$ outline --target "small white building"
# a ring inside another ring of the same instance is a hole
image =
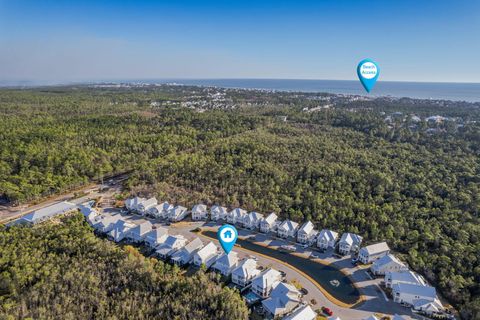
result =
[[[267,298],[272,290],[277,284],[281,282],[282,278],[280,272],[274,269],[270,268],[265,270],[252,280],[252,292],[262,298]]]
[[[293,285],[282,282],[280,282],[275,285],[270,294],[270,297],[262,301],[262,305],[268,317],[274,318],[282,316],[294,310],[299,304],[301,300],[300,296],[302,295],[300,293]]]
[[[278,226],[277,231],[278,236],[282,238],[295,237],[295,235],[298,229],[298,223],[292,221],[288,219],[284,221]]]
[[[150,248],[154,248],[164,243],[168,236],[168,229],[167,229],[163,227],[156,227],[158,228],[152,230],[149,232],[145,234],[145,242]]]
[[[298,229],[297,236],[297,241],[301,243],[311,243],[314,241],[316,234],[317,236],[317,232],[314,228],[314,224],[311,221],[307,221]]]
[[[82,204],[83,205],[79,205],[78,207],[80,211],[84,216],[87,222],[90,226],[92,226],[98,222],[101,218],[101,217],[96,209],[91,207],[90,205]]]
[[[132,211],[137,211],[138,209],[138,205],[147,199],[143,198],[136,196],[138,197],[128,198],[125,202],[125,206],[127,210]]]
[[[396,283],[392,288],[392,294],[394,298],[394,302],[407,304],[413,306],[419,300],[425,300],[425,302],[433,302],[437,299],[436,296],[436,290],[434,287],[428,286],[419,285],[407,283]]]
[[[338,238],[338,233],[334,231],[326,229],[322,229],[324,230],[321,230],[317,238],[317,247],[321,249],[325,250],[329,248],[335,248],[335,245]]]
[[[394,272],[407,271],[408,269],[406,265],[397,259],[394,255],[390,254],[388,254],[373,262],[372,266],[370,267],[371,273],[378,276],[380,275],[384,275],[388,272]]]
[[[186,217],[188,213],[187,208],[183,207],[184,206],[177,205],[168,212],[168,219],[173,222],[177,222],[182,220]]]
[[[235,268],[232,272],[232,282],[242,287],[247,286],[251,281],[254,278],[261,272],[257,267],[257,262],[253,259],[249,258],[240,262],[239,266]]]
[[[275,231],[276,225],[277,227],[277,222],[278,216],[274,213],[272,212],[265,218],[260,222],[260,231],[266,233],[273,231]]]
[[[156,250],[156,255],[162,259],[166,259],[173,254],[178,250],[185,246],[187,242],[187,239],[182,235],[169,235],[163,244],[159,245]]]
[[[148,214],[153,217],[158,218],[167,218],[168,216],[168,212],[175,207],[167,202],[164,202],[155,206],[154,206],[148,210]]]
[[[363,239],[361,236],[351,233],[343,233],[341,238],[339,242],[339,247],[338,249],[340,254],[344,255],[348,254],[352,252],[356,252],[358,251],[360,246]]]
[[[196,238],[190,242],[185,246],[179,250],[174,253],[171,257],[172,262],[178,266],[182,266],[191,263],[193,259],[193,255],[204,246],[203,245],[202,241],[198,238]]]
[[[440,301],[439,301],[437,297],[434,301],[425,300],[423,299],[415,300],[414,302],[413,309],[417,311],[422,311],[429,315],[432,315],[444,311],[444,308]]]
[[[397,272],[387,272],[385,275],[384,282],[385,280],[385,286],[391,288],[395,285],[399,283],[405,283],[418,285],[425,286],[426,282],[423,278],[423,277],[416,273],[412,271],[406,270],[407,271]]]
[[[137,243],[144,241],[144,238],[146,234],[152,230],[153,226],[151,222],[149,221],[145,221],[137,225],[131,229],[129,231],[126,235],[126,239],[132,242]]]
[[[133,228],[135,227],[135,224],[125,221],[127,220],[119,219],[114,225],[112,229],[113,230],[110,230],[108,234],[108,238],[116,242],[119,242],[123,240],[128,232]]]
[[[310,305],[306,304],[303,304],[293,310],[293,312],[287,316],[282,319],[284,320],[315,320],[317,317],[317,315]]]
[[[199,268],[202,264],[206,266],[207,269],[215,263],[215,262],[218,257],[218,248],[213,242],[209,242],[208,244],[196,252],[193,256],[194,265],[198,266]]]
[[[373,262],[389,254],[390,253],[390,249],[387,243],[385,242],[380,242],[382,243],[378,243],[366,246],[360,249],[358,257],[358,260],[364,264],[368,264]]]
[[[243,223],[244,217],[246,216],[247,212],[247,211],[240,208],[236,208],[234,209],[228,213],[227,218],[227,222],[228,222],[232,224],[239,223]]]
[[[226,207],[223,207],[218,205],[214,205],[211,209],[210,212],[211,216],[211,220],[215,221],[222,220],[226,220],[226,219],[228,212]]]
[[[153,198],[148,199],[138,203],[137,208],[137,212],[143,215],[146,215],[148,211],[149,210],[154,207],[158,204],[157,200],[154,196]]]
[[[263,215],[257,212],[253,211],[246,215],[244,218],[243,224],[245,228],[248,228],[252,230],[259,228],[261,220],[265,217]]]
[[[238,255],[235,251],[231,251],[228,255],[224,253],[219,257],[213,265],[212,268],[221,274],[227,277],[232,273],[233,269],[234,269],[238,266],[239,260]]]
[[[203,204],[198,204],[193,207],[191,212],[192,214],[192,220],[206,220],[208,215],[207,206]]]

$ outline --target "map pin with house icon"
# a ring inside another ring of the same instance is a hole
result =
[[[231,225],[226,224],[219,228],[217,235],[219,241],[221,245],[221,246],[227,255],[229,254],[229,253],[232,249],[238,237],[238,235],[237,231],[235,227]]]

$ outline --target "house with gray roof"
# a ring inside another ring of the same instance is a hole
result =
[[[221,220],[225,220],[228,213],[228,211],[226,207],[223,207],[218,205],[214,205],[211,209],[210,212],[211,220],[216,221]]]
[[[182,235],[169,235],[163,244],[159,245],[156,250],[156,255],[162,259],[166,259],[172,255],[178,250],[182,248],[186,245],[187,241],[187,239]]]
[[[350,233],[343,233],[341,238],[339,242],[339,246],[338,250],[340,254],[344,255],[348,254],[352,252],[356,252],[358,251],[360,246],[363,239],[362,237],[356,234]]]
[[[274,287],[282,280],[282,276],[280,272],[272,268],[270,268],[265,270],[252,280],[252,292],[262,298],[267,298]]]
[[[406,265],[395,257],[393,254],[388,254],[373,262],[372,267],[371,265],[370,270],[375,276],[384,275],[388,272],[394,272],[407,271],[408,269]]]
[[[282,238],[295,237],[295,235],[298,229],[299,224],[295,222],[287,219],[280,224],[277,229],[278,236]]]
[[[249,258],[241,261],[236,268],[232,270],[232,282],[240,287],[244,287],[248,285],[254,277],[255,278],[261,271],[257,267],[257,262],[253,259]]]
[[[153,227],[152,223],[149,221],[144,221],[130,230],[129,231],[126,236],[126,239],[132,242],[137,243],[144,241],[144,239],[147,233],[151,231]]]
[[[257,212],[253,211],[244,216],[243,225],[246,228],[253,230],[257,228],[259,228],[261,220],[265,217],[263,215]]]
[[[312,243],[314,240],[318,232],[315,230],[315,226],[314,225],[311,221],[307,221],[298,229],[297,234],[297,241],[301,243]]]
[[[114,242],[119,242],[123,240],[128,232],[130,230],[135,227],[135,224],[134,224],[123,219],[119,219],[114,225],[112,229],[108,232],[108,236],[107,237],[111,240],[116,241]]]
[[[358,260],[365,264],[368,264],[373,262],[389,254],[390,253],[390,249],[387,243],[385,242],[382,242],[378,243],[366,246],[360,249],[358,257]]]
[[[269,233],[267,232],[275,231],[276,228],[279,223],[277,219],[278,219],[278,216],[273,212],[272,212],[265,218],[260,222],[260,231],[264,233]]]
[[[326,229],[322,229],[324,230],[321,230],[317,237],[317,247],[321,249],[325,250],[329,248],[335,248],[335,245],[338,238],[338,233],[334,231]]]
[[[202,220],[206,220],[208,216],[208,212],[207,207],[205,204],[198,204],[193,207],[191,212],[192,214],[192,220],[197,220],[195,221]]]
[[[229,254],[224,253],[216,260],[212,267],[215,270],[224,276],[229,277],[232,272],[238,265],[239,261],[238,255],[235,251],[230,251]]]
[[[202,241],[198,238],[196,238],[190,242],[186,245],[174,253],[171,257],[171,261],[175,264],[179,266],[182,266],[191,263],[193,260],[193,255],[204,246],[203,245]]]
[[[177,222],[183,220],[188,214],[187,208],[183,207],[184,206],[177,205],[169,211],[168,215],[168,219],[173,222]]]
[[[163,203],[155,205],[148,210],[148,215],[149,215],[156,218],[166,218],[168,217],[168,213],[174,206],[170,204],[167,202],[163,202]]]
[[[284,282],[280,282],[275,285],[270,294],[270,297],[262,301],[262,305],[267,315],[273,318],[285,315],[285,314],[289,313],[297,307],[301,301],[301,295],[299,291],[292,285]]]
[[[145,234],[144,240],[145,244],[149,246],[150,248],[154,248],[165,242],[168,236],[168,229],[163,227],[158,227],[157,225],[156,229],[154,229]]]

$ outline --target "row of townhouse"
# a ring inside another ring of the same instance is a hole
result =
[[[276,232],[279,238],[295,238],[300,243],[312,245],[316,244],[318,248],[325,250],[329,248],[336,248],[338,243],[338,252],[343,255],[360,252],[358,258],[362,263],[368,264],[384,256],[389,253],[388,245],[384,242],[368,246],[360,249],[363,238],[357,234],[351,233],[343,233],[340,239],[338,239],[338,233],[332,230],[324,229],[319,232],[315,229],[315,225],[311,221],[307,221],[301,225],[288,219],[281,222],[275,213],[270,213],[267,217],[257,212],[253,211],[249,213],[245,209],[238,208],[228,211],[226,207],[215,205],[210,208],[210,218],[215,221],[223,220],[231,224],[236,224],[252,230],[258,229],[262,233]],[[125,204],[128,210],[151,216],[158,218],[166,218],[172,221],[179,221],[186,217],[188,212],[187,208],[180,206],[174,206],[166,202],[159,204],[155,198],[146,199],[138,197],[134,197],[126,200]],[[197,204],[192,208],[191,212],[193,220],[206,220],[209,215],[208,207],[204,204]]]
[[[411,306],[415,310],[424,312],[428,314],[434,314],[443,312],[444,308],[437,296],[436,289],[428,284],[422,276],[412,271],[402,262],[392,254],[389,253],[374,261],[369,270],[376,276],[384,276],[385,287],[391,289],[394,302],[400,303]]]
[[[155,197],[147,199],[139,197],[133,197],[135,198],[130,198],[125,201],[125,206],[127,210],[138,213],[142,215],[151,216],[155,218],[159,218],[168,219],[169,221],[176,222],[183,220],[188,214],[187,208],[180,205],[175,206],[167,202],[159,203]]]

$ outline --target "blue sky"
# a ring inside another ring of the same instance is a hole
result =
[[[0,0],[0,81],[32,80],[37,81],[68,81],[116,79],[193,78],[282,78],[305,79],[355,79],[356,63],[367,57],[376,61],[381,67],[380,80],[404,81],[480,82],[480,1],[474,0],[361,1],[323,0],[309,1],[58,1]]]

